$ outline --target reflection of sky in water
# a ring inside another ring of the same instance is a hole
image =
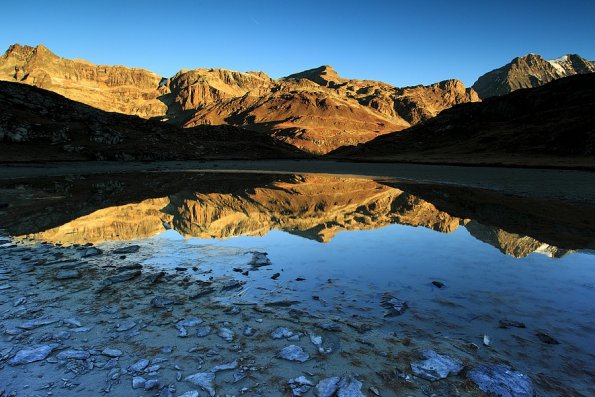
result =
[[[247,282],[245,299],[272,301],[282,299],[297,299],[303,302],[299,307],[327,314],[348,317],[356,313],[381,321],[382,313],[379,303],[381,293],[387,291],[410,302],[410,313],[386,322],[387,326],[400,325],[413,332],[442,333],[478,341],[482,333],[489,333],[494,344],[510,342],[498,338],[509,332],[521,333],[523,338],[533,340],[535,330],[543,330],[565,343],[594,354],[595,350],[595,294],[593,274],[594,256],[578,252],[555,260],[536,253],[520,259],[502,254],[497,249],[474,238],[463,227],[448,235],[420,227],[392,225],[381,229],[361,231],[347,231],[340,233],[329,243],[321,243],[279,231],[273,231],[262,237],[236,237],[223,240],[190,238],[186,240],[173,231],[168,231],[151,240],[157,249],[156,256],[145,263],[167,266],[199,266],[199,271],[211,270],[209,276],[229,275]],[[274,265],[250,272],[248,277],[230,271],[232,266],[247,269],[251,250],[266,251]],[[510,319],[526,322],[527,330],[501,330],[497,328],[499,319]],[[445,289],[438,289],[430,283],[434,280],[444,281]],[[275,271],[282,274],[276,282],[269,278]],[[321,301],[312,300],[312,295],[321,296]],[[305,277],[305,281],[294,281],[298,277]]]

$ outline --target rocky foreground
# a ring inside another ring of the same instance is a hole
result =
[[[1,238],[0,243],[0,333],[0,396],[82,395],[221,396],[244,395],[251,396],[302,395],[333,396],[449,395],[478,396],[490,393],[501,396],[534,396],[535,388],[530,376],[516,371],[489,347],[489,338],[484,337],[484,345],[437,335],[431,340],[420,340],[399,330],[387,331],[379,325],[384,321],[407,314],[409,304],[386,291],[377,303],[384,311],[384,318],[325,316],[292,308],[296,303],[277,293],[264,292],[262,301],[248,302],[239,300],[250,286],[241,277],[252,272],[265,272],[271,263],[265,252],[247,252],[245,265],[218,275],[203,271],[199,267],[164,270],[139,263],[151,253],[147,244],[109,243],[95,247],[89,244],[66,247]],[[507,321],[502,327],[525,327],[522,323]],[[538,337],[545,343],[557,343],[552,339],[546,334]],[[313,299],[320,299],[313,290]]]

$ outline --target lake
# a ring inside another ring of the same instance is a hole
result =
[[[40,363],[53,368],[45,377],[67,376],[74,385],[55,392],[63,396],[108,387],[125,396],[135,371],[123,370],[141,358],[165,354],[168,363],[143,378],[160,380],[145,393],[201,391],[253,395],[311,395],[321,381],[339,375],[347,383],[361,382],[364,395],[479,395],[489,387],[472,376],[479,366],[503,364],[527,377],[538,395],[592,396],[595,350],[595,218],[592,202],[520,194],[454,184],[438,184],[425,181],[324,174],[171,171],[16,179],[0,183],[4,205],[0,216],[6,237],[2,248],[2,299],[2,345],[7,359],[19,348],[51,342],[57,344],[45,358],[27,366],[33,375]],[[418,368],[428,349],[462,365],[443,379],[433,379]],[[222,369],[210,386],[185,377],[193,372],[240,359],[233,375]],[[213,327],[213,335],[180,337],[178,323],[196,317]],[[74,316],[83,324],[94,324],[88,335],[75,334],[67,339],[41,337],[71,327],[62,320]],[[22,391],[23,370],[17,365],[0,366],[8,390]],[[287,345],[300,347],[310,357],[304,362],[279,359],[278,350]],[[101,349],[115,344],[124,354],[119,363],[107,369]],[[90,352],[84,360],[53,360],[66,348]],[[39,318],[57,321],[27,330],[18,324]],[[143,270],[125,282],[116,284],[112,276]],[[94,370],[68,372],[67,366],[99,364]],[[292,331],[281,339],[269,337],[277,326]],[[49,304],[57,294],[71,301],[71,306]],[[79,276],[60,278],[58,272],[76,268]],[[146,284],[148,278],[160,275],[166,281]],[[223,328],[235,334],[231,341],[220,335]],[[117,248],[136,246],[130,253],[117,254]],[[104,379],[115,368],[123,368],[114,379]],[[125,318],[135,325],[120,332]],[[290,381],[304,374],[311,383]],[[34,284],[40,289],[28,295],[26,286]],[[92,245],[102,252],[85,255]],[[15,305],[20,296],[30,303]],[[245,326],[258,330],[252,337]],[[13,270],[29,264],[29,271]],[[42,388],[48,381],[32,381]],[[77,261],[75,268],[64,260]],[[155,297],[166,300],[156,305]]]

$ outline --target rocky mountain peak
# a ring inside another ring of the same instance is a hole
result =
[[[511,62],[497,69],[490,71],[479,78],[472,86],[477,92],[481,98],[503,95],[522,88],[531,88],[541,86],[553,80],[564,77],[575,75],[595,72],[595,62],[587,60],[576,54],[569,54],[553,60],[546,60],[541,55],[529,53],[523,56],[514,58]]]
[[[306,79],[314,82],[322,86],[328,87],[332,87],[338,85],[344,81],[334,69],[331,65],[323,65],[322,66],[297,73],[287,76],[286,79],[293,79],[297,80],[302,79]]]

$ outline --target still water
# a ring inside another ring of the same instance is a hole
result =
[[[589,207],[582,203],[554,203],[490,192],[388,180],[361,179],[329,175],[304,175],[186,174],[169,173],[136,176],[100,176],[24,182],[3,186],[3,191],[15,199],[2,215],[9,234],[23,238],[65,245],[92,243],[106,250],[124,240],[142,246],[138,259],[146,267],[184,271],[195,279],[208,281],[219,277],[242,280],[241,292],[224,298],[228,304],[291,302],[291,307],[327,319],[369,324],[369,340],[390,334],[417,339],[427,346],[447,340],[460,348],[473,350],[478,362],[492,361],[505,362],[532,378],[540,395],[592,395],[595,366],[595,227]],[[407,302],[408,309],[397,317],[384,317],[385,309],[379,303],[384,292]],[[247,266],[253,253],[266,253],[271,264],[256,268]],[[501,326],[500,321],[523,322],[524,328]],[[551,336],[557,343],[545,343],[539,335]]]

